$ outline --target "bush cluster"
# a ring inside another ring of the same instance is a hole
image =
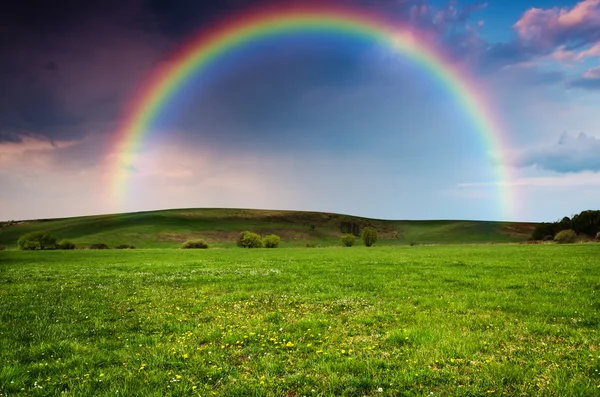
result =
[[[184,242],[181,247],[183,249],[206,249],[208,248],[208,244],[202,239],[191,239]]]
[[[573,243],[576,241],[577,235],[575,231],[571,229],[567,229],[569,230],[564,230],[557,233],[553,240],[557,242],[558,243],[564,244],[569,243]]]
[[[349,234],[349,233],[342,236],[341,239],[342,244],[346,247],[351,247],[354,245],[355,241],[355,237],[353,234]]]
[[[61,250],[74,250],[76,246],[75,245],[75,244],[70,241],[66,240],[62,240],[56,245],[56,249]]]
[[[125,244],[121,244],[116,246],[115,245],[115,249],[135,249],[136,247],[132,245]]]
[[[238,247],[245,248],[277,248],[279,245],[281,240],[279,236],[274,234],[268,235],[263,238],[258,234],[248,231],[246,231],[241,233],[236,243]]]
[[[365,245],[365,246],[370,247],[377,241],[377,230],[371,227],[365,227],[361,233],[361,237]]]
[[[51,250],[56,248],[56,238],[46,231],[35,231],[24,234],[20,237],[17,243],[20,250]]]
[[[265,236],[263,239],[263,243],[265,248],[277,248],[279,245],[280,241],[280,237],[274,234],[270,234],[272,235]]]
[[[244,231],[246,232],[241,233],[237,243],[238,246],[244,248],[262,248],[263,244],[260,235],[249,231]]]
[[[89,245],[88,249],[96,249],[98,250],[109,249],[109,247],[107,244],[103,243],[94,243]]]
[[[371,227],[365,227],[362,231],[360,236],[365,246],[370,247],[377,241],[378,237],[376,229]],[[342,244],[346,247],[352,247],[355,242],[355,237],[352,233],[347,233],[341,237]]]

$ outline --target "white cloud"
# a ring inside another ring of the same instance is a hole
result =
[[[473,182],[464,182],[457,185],[459,188],[495,187],[499,186],[504,187],[517,187],[522,188],[526,187],[535,188],[572,188],[595,187],[600,187],[600,174],[593,172],[583,172],[575,174],[533,177],[519,177],[511,180],[503,181]]]
[[[585,171],[600,171],[600,138],[599,138],[582,133],[575,135],[564,133],[557,143],[529,149],[515,155],[510,161],[515,165],[519,167],[534,167],[553,171],[561,173],[571,173]]]

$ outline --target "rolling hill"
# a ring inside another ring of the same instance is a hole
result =
[[[15,249],[17,240],[22,234],[35,230],[48,230],[59,239],[69,239],[81,247],[94,243],[101,242],[113,247],[119,244],[131,244],[139,248],[176,248],[187,239],[197,237],[204,238],[213,247],[233,247],[241,231],[250,230],[264,235],[274,233],[281,236],[283,247],[314,245],[319,246],[340,245],[341,225],[373,226],[378,230],[379,238],[378,245],[477,243],[498,243],[519,242],[527,240],[536,223],[448,220],[381,220],[331,213],[292,211],[238,209],[208,209],[179,209],[66,218],[4,222],[0,224],[0,245]]]

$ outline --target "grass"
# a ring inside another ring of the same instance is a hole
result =
[[[568,245],[484,245],[306,249],[294,248],[267,249],[147,250],[0,252],[0,395],[68,395],[211,396],[461,396],[506,395],[586,396],[600,393],[600,337],[597,332],[600,319],[600,266],[598,244]]]
[[[0,223],[0,244],[15,249],[18,237],[33,230],[48,230],[59,239],[69,239],[81,247],[96,243],[105,243],[112,247],[121,244],[130,244],[140,248],[178,248],[185,240],[200,238],[205,240],[213,247],[233,247],[240,232],[248,230],[264,235],[277,234],[282,238],[282,247],[299,247],[308,244],[319,246],[340,245],[340,222],[345,221],[355,222],[363,227],[370,226],[377,228],[381,245],[407,245],[411,243],[462,243],[517,242],[527,240],[535,225],[531,223],[472,221],[394,221],[363,218],[331,213],[237,209],[179,209],[170,210],[43,220],[24,221],[13,224]]]

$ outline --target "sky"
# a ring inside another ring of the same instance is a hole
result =
[[[36,219],[174,208],[225,207],[325,211],[385,219],[458,219],[549,222],[589,209],[599,209],[600,189],[600,0],[498,0],[478,1],[398,0],[339,0],[333,3],[381,15],[402,30],[418,31],[458,67],[466,82],[473,83],[487,113],[492,114],[501,145],[491,146],[459,100],[434,75],[408,57],[378,43],[334,35],[296,35],[270,38],[227,55],[205,72],[194,75],[159,114],[127,170],[115,170],[116,138],[133,100],[149,82],[149,76],[192,38],[202,36],[215,24],[268,5],[260,0],[191,1],[96,0],[76,1],[7,0],[0,21],[0,220]],[[127,172],[118,193],[113,182],[120,172]],[[505,166],[507,178],[498,178],[498,163]]]

